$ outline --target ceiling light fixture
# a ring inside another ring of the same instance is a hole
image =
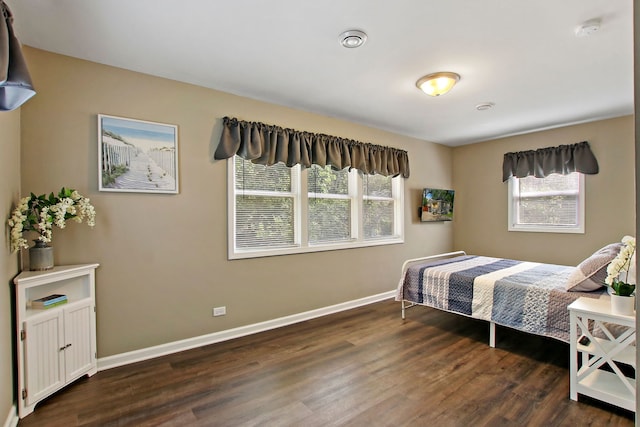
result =
[[[356,30],[348,30],[341,33],[339,37],[339,41],[342,46],[346,48],[356,48],[362,46],[366,42],[367,38],[367,34],[362,31]]]
[[[451,90],[456,83],[460,80],[460,76],[458,74],[451,72],[437,72],[425,76],[419,79],[416,83],[417,87],[430,96],[439,96],[444,94]]]

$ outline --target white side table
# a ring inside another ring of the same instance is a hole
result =
[[[57,266],[50,270],[42,271],[23,271],[14,280],[16,292],[16,332],[18,379],[18,416],[22,418],[33,412],[37,403],[68,384],[85,375],[91,376],[97,372],[95,292],[95,270],[99,264],[84,264],[78,265]],[[47,309],[36,309],[31,306],[31,301],[53,294],[65,294],[68,298],[68,303]]]
[[[570,399],[577,401],[579,393],[636,412],[636,379],[623,372],[616,362],[623,363],[632,366],[635,372],[636,348],[634,344],[636,338],[635,323],[635,316],[627,316],[612,313],[610,299],[595,299],[581,297],[567,307],[570,313]],[[614,332],[612,325],[627,327],[621,332]],[[596,325],[604,335],[593,336]],[[608,365],[613,372],[599,368]]]

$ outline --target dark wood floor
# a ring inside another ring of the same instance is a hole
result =
[[[568,344],[497,327],[498,348],[488,348],[488,327],[486,323],[422,307],[411,308],[405,321],[401,321],[399,303],[386,301],[275,330],[101,372],[90,378],[84,378],[39,404],[34,413],[19,421],[19,427],[36,426],[365,426],[632,426],[634,414],[585,397],[576,402],[569,400]]]

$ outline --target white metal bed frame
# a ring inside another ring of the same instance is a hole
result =
[[[465,251],[455,251],[429,256],[410,259],[405,261],[402,266],[401,273],[401,280],[403,280],[405,275],[406,270],[410,264],[420,261],[442,259],[458,256],[467,255]],[[489,320],[489,346],[495,349],[495,322]],[[401,301],[402,320],[406,319],[405,311],[407,309],[420,304],[414,302],[408,301],[403,298]],[[461,313],[453,313],[469,317],[471,317]]]

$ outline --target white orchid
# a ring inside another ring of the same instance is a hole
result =
[[[634,237],[630,236],[625,236],[622,240],[623,245],[618,254],[607,267],[607,276],[605,280],[605,284],[613,288],[617,295],[630,295],[635,289],[635,283],[628,283],[630,278],[629,275],[630,270],[634,261],[634,256],[636,248],[636,241]]]

